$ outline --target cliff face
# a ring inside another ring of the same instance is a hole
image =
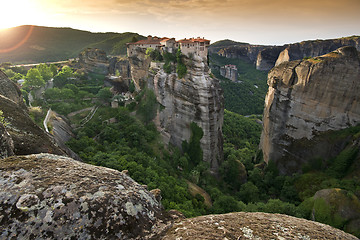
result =
[[[38,155],[18,156],[0,160],[0,230],[2,239],[87,239],[150,239],[167,228],[167,221],[162,207],[153,194],[124,174],[114,170],[82,163],[69,158],[48,154],[36,154]]]
[[[275,161],[281,173],[292,173],[300,170],[302,164],[316,158],[327,158],[339,153],[345,145],[339,141],[332,144],[323,141],[317,142],[321,134],[329,131],[343,129],[360,123],[360,61],[359,54],[354,47],[344,47],[323,56],[306,60],[300,60],[283,63],[269,71],[268,80],[269,89],[265,99],[265,106],[263,120],[263,129],[260,146],[263,152],[265,161]]]
[[[2,123],[0,123],[0,159],[9,157],[10,156],[14,155],[14,146],[13,141]]]
[[[217,80],[210,77],[208,65],[201,58],[194,56],[193,59],[185,58],[186,64],[188,68],[188,72],[184,78],[179,79],[176,73],[169,74],[165,73],[162,69],[158,69],[154,77],[150,79],[150,84],[156,95],[158,102],[165,108],[157,113],[156,124],[161,130],[162,134],[168,138],[167,141],[176,146],[181,147],[182,142],[185,140],[189,141],[191,134],[190,126],[191,122],[195,122],[198,126],[202,128],[204,135],[201,141],[201,147],[203,151],[203,160],[209,163],[212,170],[216,172],[222,159],[222,148],[223,142],[222,135],[223,113],[223,98],[222,91]]]

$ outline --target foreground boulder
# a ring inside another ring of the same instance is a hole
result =
[[[183,240],[204,239],[226,239],[230,240],[247,239],[329,239],[354,240],[359,239],[352,235],[324,224],[280,214],[256,213],[250,213],[240,212],[218,215],[214,215],[202,216],[183,220],[174,224],[163,239],[168,240],[179,239]]]
[[[125,174],[115,170],[94,166],[79,162],[69,158],[48,154],[39,154],[24,156],[16,156],[0,160],[0,239],[10,239],[14,238],[23,239],[149,239],[159,234],[166,226],[162,207],[152,194]]]
[[[334,188],[330,189],[323,189],[315,193],[313,200],[312,219],[316,221],[322,222],[327,224],[331,224],[332,226],[341,227],[346,231],[356,235],[360,237],[360,202],[357,196],[345,190]]]

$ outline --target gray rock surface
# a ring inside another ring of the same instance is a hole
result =
[[[10,156],[14,155],[14,146],[13,141],[2,123],[0,123],[0,159],[9,157]]]
[[[352,235],[324,224],[319,223],[307,220],[279,214],[259,213],[260,212],[252,213],[240,212],[226,214],[202,216],[183,220],[176,222],[173,226],[162,239],[167,240],[179,239],[183,240],[204,239],[226,239],[230,240],[249,239],[294,239],[298,240],[313,239],[346,240],[354,240],[359,239]]]
[[[176,73],[167,74],[161,69],[155,70],[156,74],[152,77],[149,77],[149,86],[153,88],[158,101],[164,108],[158,112],[155,122],[165,139],[172,144],[181,148],[183,140],[189,141],[191,135],[190,124],[194,122],[203,129],[204,135],[200,142],[203,153],[203,160],[209,163],[212,171],[216,172],[218,169],[223,157],[222,147],[223,143],[222,130],[224,105],[222,92],[217,79],[214,79],[209,76],[209,69],[207,63],[194,55],[193,59],[184,58],[187,66],[188,72],[184,78],[179,79]]]
[[[64,153],[54,142],[52,138],[35,124],[29,116],[20,91],[6,76],[0,70],[0,111],[1,109],[7,123],[6,128],[7,133],[8,133],[13,141],[14,146],[13,149],[14,154],[19,155],[31,154],[34,153],[49,152],[62,155]]]
[[[69,158],[48,154],[36,154],[38,155],[18,156],[0,160],[0,239],[133,239],[150,239],[160,234],[168,226],[164,216],[163,208],[153,195],[126,175],[115,170],[95,166],[79,162]]]
[[[16,84],[10,80],[8,78],[5,73],[0,70],[0,95],[1,95],[8,98],[17,104],[23,109],[26,109],[26,107],[23,101],[23,98],[20,90]]]
[[[317,157],[324,158],[329,152],[334,150],[334,146],[328,144],[322,140],[320,145],[313,140],[321,133],[342,129],[359,124],[360,120],[360,61],[359,54],[354,47],[344,47],[326,55],[306,60],[300,60],[283,63],[271,70],[268,75],[269,90],[265,99],[265,106],[263,120],[263,129],[260,146],[263,152],[265,162],[272,160],[276,162],[281,173],[290,173],[299,171],[303,163]],[[337,148],[338,152],[344,147],[339,142]]]

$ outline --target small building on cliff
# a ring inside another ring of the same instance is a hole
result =
[[[237,67],[234,65],[226,65],[220,68],[220,75],[224,77],[233,81],[237,81],[237,77],[238,73]]]
[[[203,58],[207,57],[208,53],[208,48],[210,44],[210,40],[205,39],[200,37],[196,38],[184,39],[177,41],[173,38],[166,38],[168,37],[161,38],[149,36],[148,35],[147,39],[142,40],[132,43],[127,43],[127,54],[129,57],[135,55],[135,48],[140,48],[144,49],[151,48],[156,49],[160,51],[164,51],[168,52],[173,53],[180,47],[182,53],[186,55],[195,54]]]

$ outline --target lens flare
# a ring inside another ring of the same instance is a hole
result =
[[[8,48],[2,49],[0,49],[0,53],[6,53],[11,52],[22,46],[23,44],[27,42],[27,41],[30,37],[33,31],[34,27],[32,24],[29,28],[27,33],[24,38],[23,38],[18,42],[16,43],[12,46]]]

